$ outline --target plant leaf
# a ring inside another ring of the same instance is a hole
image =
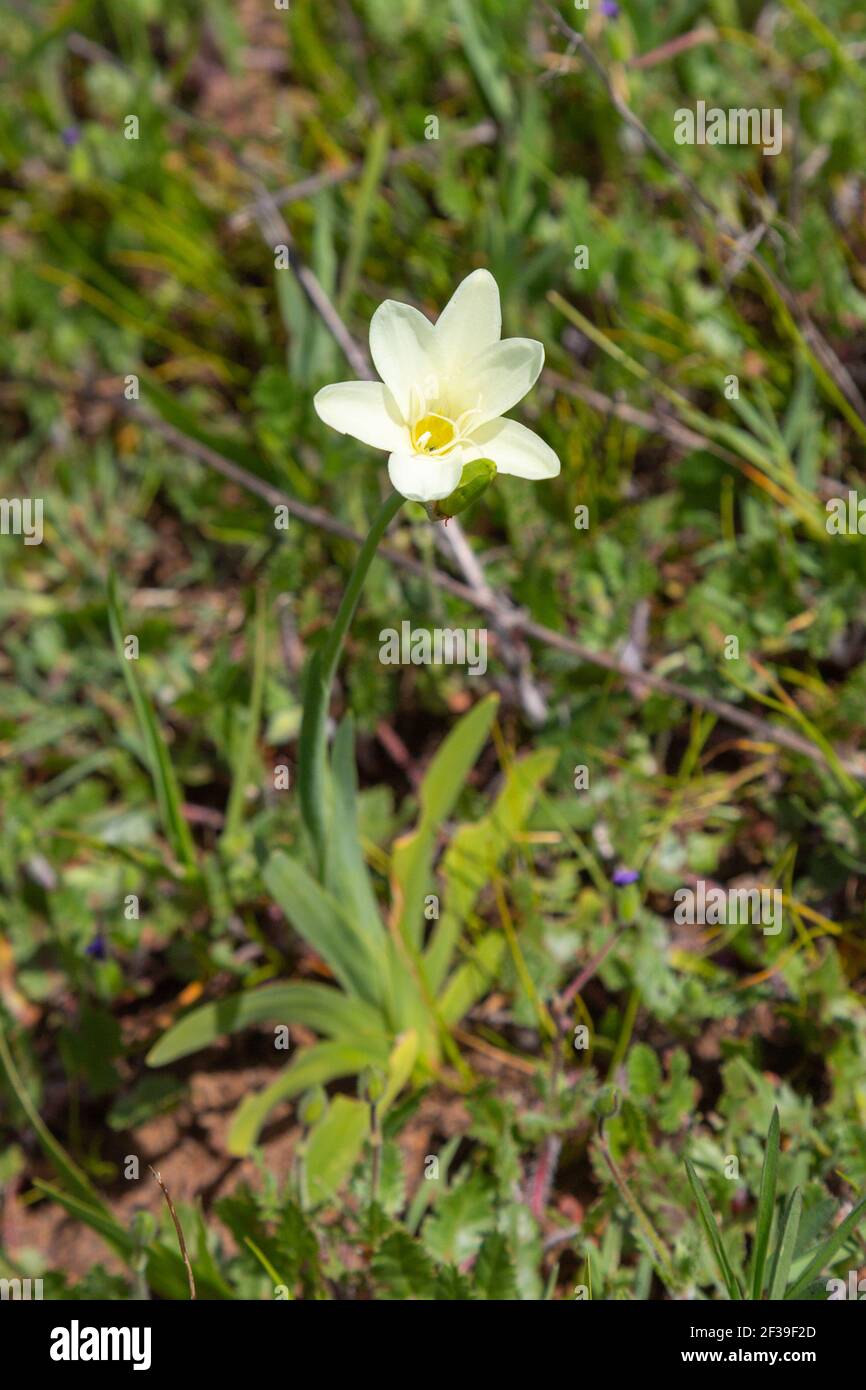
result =
[[[751,1283],[753,1300],[760,1300],[763,1290],[763,1279],[774,1209],[780,1147],[780,1123],[778,1107],[774,1107],[769,1127],[762,1169],[756,1224]]]
[[[423,1246],[404,1231],[395,1231],[382,1242],[372,1261],[372,1273],[377,1282],[380,1298],[393,1300],[432,1299],[434,1287],[434,1266]]]
[[[350,716],[340,724],[334,739],[331,761],[334,810],[329,841],[327,890],[341,902],[349,904],[359,928],[379,948],[385,938],[384,924],[361,849],[357,820],[357,791],[354,746],[354,725]]]
[[[423,923],[422,905],[429,888],[437,830],[454,808],[467,777],[487,738],[498,706],[498,696],[490,695],[481,701],[461,719],[444,741],[428,768],[419,793],[421,815],[416,830],[396,841],[392,856],[392,887],[399,929],[414,950],[420,948]]]
[[[333,1196],[351,1172],[361,1152],[370,1128],[370,1107],[366,1102],[339,1094],[333,1099],[322,1117],[310,1132],[304,1158],[304,1174],[307,1196],[310,1203],[316,1205]]]
[[[690,1160],[686,1159],[685,1165],[689,1182],[697,1204],[699,1218],[711,1247],[720,1273],[732,1300],[742,1300],[744,1296],[742,1289],[734,1275],[726,1253],[704,1188]]]
[[[382,1002],[386,956],[384,936],[378,952],[358,927],[354,916],[345,911],[340,903],[324,891],[302,866],[278,850],[270,856],[262,873],[265,884],[293,927],[322,956],[345,989],[372,1004],[378,1005]]]
[[[352,1040],[358,1036],[384,1037],[381,1018],[377,1011],[358,998],[350,998],[334,987],[312,982],[274,985],[234,995],[194,1009],[169,1028],[151,1049],[146,1059],[149,1066],[162,1066],[211,1045],[219,1038],[253,1024],[270,1020],[286,1023],[299,1022],[327,1036]]]
[[[194,843],[182,809],[182,796],[169,752],[150,702],[140,682],[132,661],[126,659],[123,649],[123,619],[118,598],[116,577],[113,571],[109,575],[107,589],[109,623],[116,652],[131,698],[144,746],[145,761],[153,781],[164,829],[176,858],[190,869],[197,869]]]
[[[329,1041],[313,1045],[302,1052],[293,1064],[281,1073],[276,1080],[262,1091],[245,1099],[233,1117],[227,1142],[229,1152],[237,1156],[246,1156],[257,1140],[268,1113],[280,1102],[296,1095],[314,1085],[327,1083],[337,1078],[357,1074],[368,1066],[387,1067],[388,1051],[386,1046],[377,1046],[371,1041],[369,1045],[350,1045],[343,1042]]]
[[[794,1189],[788,1200],[781,1222],[779,1237],[770,1273],[769,1290],[768,1299],[776,1301],[784,1298],[799,1227],[802,1210],[802,1197],[799,1189]]]
[[[492,1232],[483,1239],[473,1270],[476,1293],[483,1299],[490,1300],[515,1300],[517,1296],[516,1273],[505,1236],[498,1232]]]
[[[846,1217],[819,1248],[786,1296],[787,1299],[798,1298],[803,1290],[818,1276],[857,1227],[866,1214],[866,1197],[863,1197]]]
[[[432,991],[439,991],[446,974],[463,925],[473,908],[480,891],[493,877],[500,862],[524,827],[537,799],[541,783],[550,773],[556,761],[556,752],[551,749],[543,749],[512,764],[507,771],[502,790],[490,812],[475,823],[465,824],[458,827],[442,857],[441,871],[444,884],[445,911],[434,929],[424,958],[425,974]]]
[[[419,1051],[419,1038],[416,1030],[408,1030],[397,1039],[388,1061],[388,1074],[385,1088],[377,1106],[378,1114],[384,1115],[410,1077]]]
[[[503,935],[496,930],[485,934],[472,948],[469,960],[453,973],[439,998],[439,1015],[443,1022],[450,1025],[457,1024],[479,997],[489,990],[494,981],[506,944]]]
[[[267,650],[267,611],[264,586],[259,586],[256,597],[256,614],[253,644],[253,669],[250,700],[246,723],[240,736],[238,749],[233,768],[233,776],[220,843],[224,850],[229,851],[242,822],[247,791],[260,723],[264,691]]]

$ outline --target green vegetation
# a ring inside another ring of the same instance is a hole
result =
[[[43,1276],[47,1298],[188,1298],[190,1271],[199,1299],[817,1299],[866,1260],[866,889],[866,547],[857,526],[829,526],[828,502],[863,491],[866,362],[866,15],[856,0],[563,5],[507,0],[293,0],[287,11],[262,0],[86,0],[42,6],[0,3],[5,84],[0,109],[0,409],[4,438],[1,498],[42,501],[42,543],[29,545],[6,505],[0,539],[0,1190],[0,1277]],[[480,469],[447,524],[414,502],[388,509],[387,456],[324,427],[311,403],[321,385],[366,374],[369,317],[387,297],[435,314],[474,268],[487,267],[500,286],[505,333],[545,344],[543,377],[514,413],[558,452],[561,475],[538,484]],[[675,143],[675,112],[697,106],[782,109],[783,149]],[[380,661],[381,633],[411,627],[488,630],[487,669]],[[698,884],[779,894],[781,931],[742,920],[679,924],[673,894]],[[357,595],[350,575],[375,517],[390,524]],[[187,1271],[168,1202],[148,1167],[159,1173],[186,1238]]]

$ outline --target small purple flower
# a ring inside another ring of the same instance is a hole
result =
[[[615,871],[613,875],[613,882],[616,886],[620,887],[629,885],[638,881],[640,876],[638,872],[627,868],[622,868]]]
[[[616,0],[601,0],[600,10],[603,15],[608,18],[617,18],[620,12],[620,7]]]
[[[96,960],[104,960],[106,957],[106,942],[104,937],[98,933],[88,945],[85,949],[85,955]]]
[[[63,129],[61,133],[61,141],[68,147],[73,147],[81,140],[81,133],[78,127],[74,126],[70,126]]]

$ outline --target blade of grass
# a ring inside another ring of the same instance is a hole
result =
[[[679,1287],[679,1282],[672,1265],[670,1253],[655,1230],[650,1220],[630,1190],[624,1177],[616,1165],[604,1139],[600,1137],[597,1142],[619,1192],[635,1219],[646,1244],[648,1254],[661,1279],[672,1292],[676,1293]]]
[[[774,1256],[770,1273],[768,1298],[773,1302],[783,1299],[787,1284],[802,1211],[802,1199],[799,1189],[794,1189],[788,1201],[782,1218],[779,1239]]]
[[[315,850],[321,876],[324,876],[329,809],[326,728],[331,689],[343,644],[379,542],[404,501],[400,493],[392,492],[382,505],[360,550],[329,634],[323,646],[314,652],[307,670],[301,733],[301,752],[298,787],[303,817]]]
[[[130,694],[144,744],[147,763],[153,781],[164,829],[174,852],[179,861],[193,872],[197,871],[195,849],[189,827],[183,815],[180,789],[171,759],[153,710],[130,661],[125,658],[123,647],[123,621],[118,597],[116,576],[113,571],[109,574],[107,590],[109,621],[114,645]]]
[[[690,1160],[686,1159],[685,1163],[688,1179],[698,1207],[698,1215],[714,1255],[717,1266],[728,1291],[729,1297],[732,1301],[744,1300],[744,1294],[741,1286],[734,1274],[724,1248],[706,1192]]]
[[[228,849],[239,830],[243,815],[246,790],[261,717],[266,661],[266,637],[267,633],[265,593],[263,586],[258,588],[256,598],[256,611],[253,656],[253,670],[250,702],[246,726],[241,739],[239,752],[234,766],[233,779],[226,812],[225,826],[221,838],[221,845]]]
[[[866,1197],[863,1197],[821,1246],[786,1296],[787,1299],[795,1299],[821,1272],[866,1215]]]
[[[107,1217],[105,1210],[85,1174],[55,1138],[43,1121],[18,1070],[3,1030],[0,1025],[0,1066],[10,1087],[45,1153],[78,1199]]]
[[[366,247],[372,218],[376,193],[386,168],[388,152],[388,124],[383,121],[375,126],[368,140],[366,157],[354,207],[348,245],[336,307],[341,317],[347,316],[356,289]]]
[[[762,1170],[756,1225],[752,1270],[752,1300],[760,1300],[763,1289],[763,1279],[774,1209],[780,1146],[780,1125],[778,1107],[773,1112],[769,1128]]]

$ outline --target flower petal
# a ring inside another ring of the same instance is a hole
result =
[[[514,338],[504,340],[488,347],[467,366],[462,380],[452,380],[452,392],[459,398],[452,408],[463,410],[473,409],[479,412],[470,427],[473,431],[480,425],[503,415],[528,393],[539,376],[544,362],[544,349],[541,343],[533,340]]]
[[[498,472],[531,480],[537,480],[555,477],[560,473],[560,461],[555,452],[535,433],[516,421],[508,419],[498,419],[476,429],[472,435],[472,444],[479,449],[481,456],[490,458],[496,463]]]
[[[389,476],[393,487],[407,499],[422,502],[441,499],[448,496],[458,485],[463,467],[463,458],[460,451],[456,450],[448,456],[414,455],[408,451],[391,453],[388,465]]]
[[[451,372],[460,369],[486,348],[499,341],[501,336],[501,314],[499,290],[494,277],[486,269],[478,269],[462,281],[441,313],[434,328],[434,336],[436,352],[444,370]]]
[[[390,392],[379,382],[352,381],[326,386],[314,396],[314,407],[322,420],[340,433],[349,435],[373,447],[391,451],[405,447],[409,437]]]
[[[370,350],[376,369],[393,396],[404,420],[410,420],[412,387],[420,388],[429,400],[438,395],[440,387],[434,356],[433,339],[434,329],[428,320],[412,306],[387,299],[376,309],[370,324]]]

